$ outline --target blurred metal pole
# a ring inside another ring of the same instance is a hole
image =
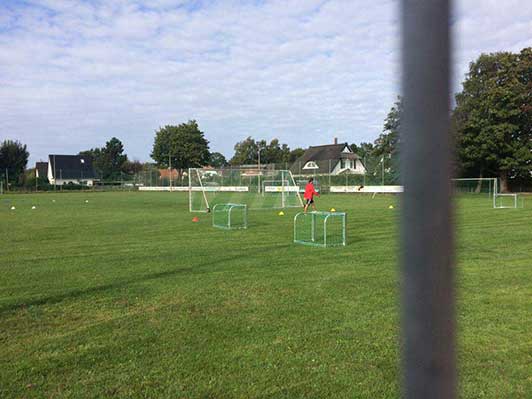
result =
[[[456,397],[454,287],[454,270],[453,219],[451,195],[451,141],[449,131],[450,85],[450,50],[449,27],[450,0],[402,0],[402,90],[404,98],[404,113],[401,128],[402,177],[404,185],[404,192],[402,208],[402,268],[403,272],[402,317],[404,381],[404,397],[409,398],[447,399]]]

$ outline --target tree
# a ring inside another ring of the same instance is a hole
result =
[[[4,175],[4,179],[8,178],[10,183],[18,183],[24,175],[25,168],[26,168],[29,156],[29,152],[27,150],[27,146],[18,141],[6,140],[0,144],[0,175]]]
[[[265,140],[261,140],[258,147],[262,149],[261,154],[261,163],[267,164],[280,163],[285,162],[289,156],[290,150],[287,144],[280,144],[278,139],[274,138],[268,145]]]
[[[482,55],[475,61],[471,63],[461,92],[456,95],[456,106],[452,118],[452,127],[456,138],[459,167],[462,173],[477,173],[480,177],[495,175],[499,177],[502,191],[507,191],[509,178],[529,177],[532,167],[532,89],[532,48],[524,48],[519,54],[504,52]]]
[[[224,155],[218,152],[214,152],[210,154],[210,164],[212,167],[219,168],[227,165],[227,161]]]
[[[288,162],[292,163],[294,162],[305,153],[305,150],[301,148],[296,148],[292,150],[291,150],[289,154],[288,155]]]
[[[131,175],[139,173],[144,170],[145,166],[141,161],[135,160],[131,161],[127,160],[122,165],[122,171],[127,174]]]
[[[399,140],[399,131],[403,110],[402,98],[399,96],[389,112],[384,122],[383,131],[374,142],[373,146],[372,155],[379,157],[387,157],[389,158],[397,155]]]
[[[280,144],[278,139],[273,138],[268,145],[266,140],[255,141],[252,137],[248,137],[244,140],[237,143],[234,147],[235,153],[233,157],[229,162],[234,165],[254,164],[258,163],[258,154],[260,149],[261,164],[265,164],[289,162],[290,156],[290,147],[286,144]]]
[[[103,148],[95,148],[85,151],[80,152],[80,155],[90,156],[93,161],[93,166],[97,174],[104,179],[115,179],[119,178],[125,164],[128,160],[127,156],[124,152],[124,148],[122,143],[117,137],[112,137]]]
[[[156,162],[159,167],[170,167],[178,169],[180,175],[184,168],[200,167],[208,164],[210,155],[209,150],[209,143],[205,138],[203,132],[199,130],[198,124],[194,119],[176,126],[167,125],[156,132],[153,148],[151,156]]]
[[[259,147],[257,143],[253,138],[247,137],[246,139],[240,142],[236,143],[234,147],[235,153],[229,162],[234,165],[256,164],[258,161],[258,151]]]

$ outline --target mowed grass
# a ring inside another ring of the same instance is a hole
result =
[[[231,398],[396,398],[400,396],[399,321],[398,219],[400,210],[393,197],[325,195],[317,201],[320,208],[348,212],[347,248],[314,248],[292,244],[292,223],[296,210],[288,210],[283,218],[274,211],[250,211],[248,231],[225,231],[212,228],[209,214],[199,214],[200,223],[192,223],[186,194],[132,193],[77,193],[0,196],[0,398],[62,397]],[[532,208],[494,211],[486,197],[459,201],[456,214],[458,258],[457,277],[458,354],[461,398],[531,398],[532,384]]]

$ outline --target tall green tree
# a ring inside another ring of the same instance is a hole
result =
[[[167,125],[159,129],[156,133],[151,157],[155,160],[158,166],[167,168],[170,166],[177,169],[181,173],[183,169],[193,167],[200,167],[208,164],[210,159],[209,146],[209,142],[205,139],[204,134],[199,128],[196,120],[191,120],[177,126]]]
[[[102,177],[104,179],[115,179],[120,178],[120,174],[124,168],[124,164],[128,161],[127,155],[124,152],[124,147],[121,141],[117,137],[113,137],[101,148],[95,148],[85,151],[80,152],[80,155],[90,156],[93,161],[93,166],[98,176]]]
[[[456,95],[456,107],[453,112],[452,125],[456,137],[458,161],[462,173],[474,173],[479,176],[499,176],[502,191],[507,191],[509,178],[529,177],[532,169],[532,48],[528,47],[517,54],[506,52],[483,54],[475,61],[471,63],[461,92]]]
[[[399,131],[403,110],[403,105],[402,98],[399,96],[389,112],[384,122],[383,131],[374,142],[372,152],[373,156],[389,158],[396,156],[398,152],[399,140]]]
[[[356,144],[351,144],[350,149],[355,153],[361,158],[364,159],[365,157],[369,157],[373,156],[373,154],[374,148],[373,143],[363,142],[358,145]]]
[[[259,149],[260,151],[261,164],[265,164],[289,162],[291,150],[287,144],[281,144],[277,138],[272,139],[269,144],[265,139],[257,141],[251,137],[248,137],[244,140],[234,145],[235,155],[231,158],[230,163],[234,165],[255,164],[258,162]]]
[[[210,163],[209,161],[210,166],[217,168],[219,168],[227,165],[227,161],[224,155],[218,152],[214,152],[210,154]]]
[[[130,161],[128,160],[122,164],[122,171],[127,174],[131,175],[139,173],[145,169],[145,164],[137,160]]]
[[[280,144],[278,139],[274,137],[268,145],[265,140],[262,140],[260,145],[258,145],[262,148],[261,155],[261,162],[265,164],[270,163],[279,163],[286,162],[290,154],[290,149],[287,144]]]
[[[17,184],[23,180],[24,172],[28,162],[29,154],[27,150],[27,146],[18,141],[6,140],[0,144],[0,175],[4,176],[4,182],[7,176],[10,184]]]
[[[305,153],[305,150],[301,148],[296,148],[292,150],[291,150],[288,155],[288,160],[287,158],[286,162],[293,163],[294,162]]]
[[[233,165],[256,164],[258,161],[258,156],[259,144],[250,136],[245,139],[235,144],[234,148],[235,152],[233,156],[229,162]],[[260,144],[265,146],[265,142]]]

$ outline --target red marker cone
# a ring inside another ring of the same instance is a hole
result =
[[[192,222],[196,223],[199,222],[199,219],[196,215],[194,218],[193,216]]]

